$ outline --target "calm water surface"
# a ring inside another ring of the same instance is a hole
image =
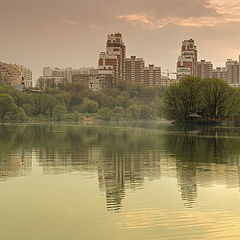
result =
[[[240,128],[194,128],[190,129],[176,128],[166,123],[146,122],[144,123],[133,123],[86,125],[57,124],[53,125],[18,125],[8,124],[0,126],[0,238],[4,240],[103,240],[119,240],[126,239],[130,240],[211,239],[240,239],[240,196],[239,192],[240,180]]]

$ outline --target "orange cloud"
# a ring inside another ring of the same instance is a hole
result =
[[[142,24],[146,25],[151,28],[161,28],[170,23],[180,26],[203,27],[205,26],[210,27],[216,26],[222,24],[233,22],[240,22],[240,0],[208,0],[204,7],[214,9],[217,14],[213,16],[193,17],[169,17],[159,18],[151,16],[145,13],[143,14],[134,14],[119,16],[119,18],[123,19],[129,22],[133,22]]]

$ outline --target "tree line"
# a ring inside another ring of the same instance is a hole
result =
[[[101,91],[93,91],[88,89],[85,85],[68,83],[58,88],[50,88],[46,89],[41,93],[22,92],[17,90],[10,86],[0,86],[0,117],[1,121],[7,121],[20,120],[24,121],[29,119],[61,121],[78,121],[84,118],[100,119],[104,120],[139,119],[155,119],[161,116],[161,100],[164,94],[164,88],[146,87],[142,85],[125,83],[126,82],[118,82],[106,87]]]

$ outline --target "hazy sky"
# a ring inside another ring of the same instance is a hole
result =
[[[6,1],[0,0],[1,11],[0,16],[0,61],[22,64],[34,70],[34,78],[40,75],[44,66],[72,67],[76,68],[84,66],[97,66],[98,53],[105,50],[106,35],[109,33],[122,32],[127,49],[127,56],[136,55],[144,58],[147,64],[152,63],[162,67],[163,71],[167,69],[175,71],[176,61],[179,54],[182,40],[194,37],[199,53],[199,58],[212,61],[215,66],[223,66],[227,58],[237,59],[240,51],[240,0],[121,0],[117,1],[111,0],[10,0]]]

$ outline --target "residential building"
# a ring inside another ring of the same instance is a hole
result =
[[[124,81],[126,78],[125,74],[126,74],[125,68],[126,54],[126,47],[123,41],[121,33],[114,33],[116,34],[111,34],[107,36],[106,51],[107,54],[117,56],[118,63],[117,65],[118,67],[116,76],[116,80],[119,81]]]
[[[217,68],[212,70],[212,78],[215,78],[220,79],[226,81],[227,81],[227,75],[226,68],[221,67],[217,67]]]
[[[212,78],[213,64],[210,62],[204,61],[206,60],[202,60],[199,62],[197,62],[196,72],[196,76],[201,78],[204,79],[208,79]]]
[[[197,72],[197,48],[194,43],[194,40],[192,39],[188,40],[184,40],[182,43],[181,52],[181,56],[179,56],[177,64],[177,79],[180,79],[187,76],[196,76]]]
[[[22,90],[24,86],[24,78],[22,73],[20,69],[17,67],[11,64],[6,63],[2,62],[0,62],[0,66],[1,80],[2,78],[1,84],[6,85],[11,85],[20,90]]]
[[[228,59],[226,63],[226,79],[229,84],[234,84],[232,85],[240,84],[240,63],[237,61],[233,61],[232,59]]]
[[[110,54],[104,53],[106,52],[101,52],[99,55],[98,70],[98,74],[110,76],[113,76],[116,80],[118,77],[118,72],[119,68],[118,65],[119,63],[118,58],[116,55]]]
[[[62,77],[45,76],[41,76],[38,80],[36,86],[41,90],[48,88],[55,88],[62,84],[65,84],[65,79]]]
[[[152,64],[148,65],[150,66],[144,68],[144,84],[147,86],[160,86],[161,72],[161,67],[156,67]]]
[[[33,87],[32,80],[32,70],[25,67],[21,65],[13,64],[13,66],[19,69],[22,73],[23,78],[22,83],[23,84],[25,88],[29,88]]]
[[[131,58],[126,58],[126,81],[135,83],[139,83],[143,84],[144,82],[144,68],[145,64],[143,58],[136,58],[136,56],[131,56]]]
[[[76,76],[79,75],[87,75],[92,76],[90,75],[96,76],[98,73],[98,69],[91,67],[85,67],[77,69],[72,69],[71,67],[67,68],[62,68],[64,69],[58,68],[54,68],[54,69],[50,67],[45,67],[43,70],[43,77],[60,77],[65,79],[66,81],[71,82],[75,82],[77,81],[73,79],[74,76],[76,80]]]
[[[167,87],[173,84],[175,84],[179,82],[179,80],[175,79],[170,79],[169,77],[161,76],[160,82],[160,86],[163,87]]]
[[[101,81],[102,80],[97,77],[91,77],[89,81],[89,89],[93,91],[98,91],[102,90]]]

